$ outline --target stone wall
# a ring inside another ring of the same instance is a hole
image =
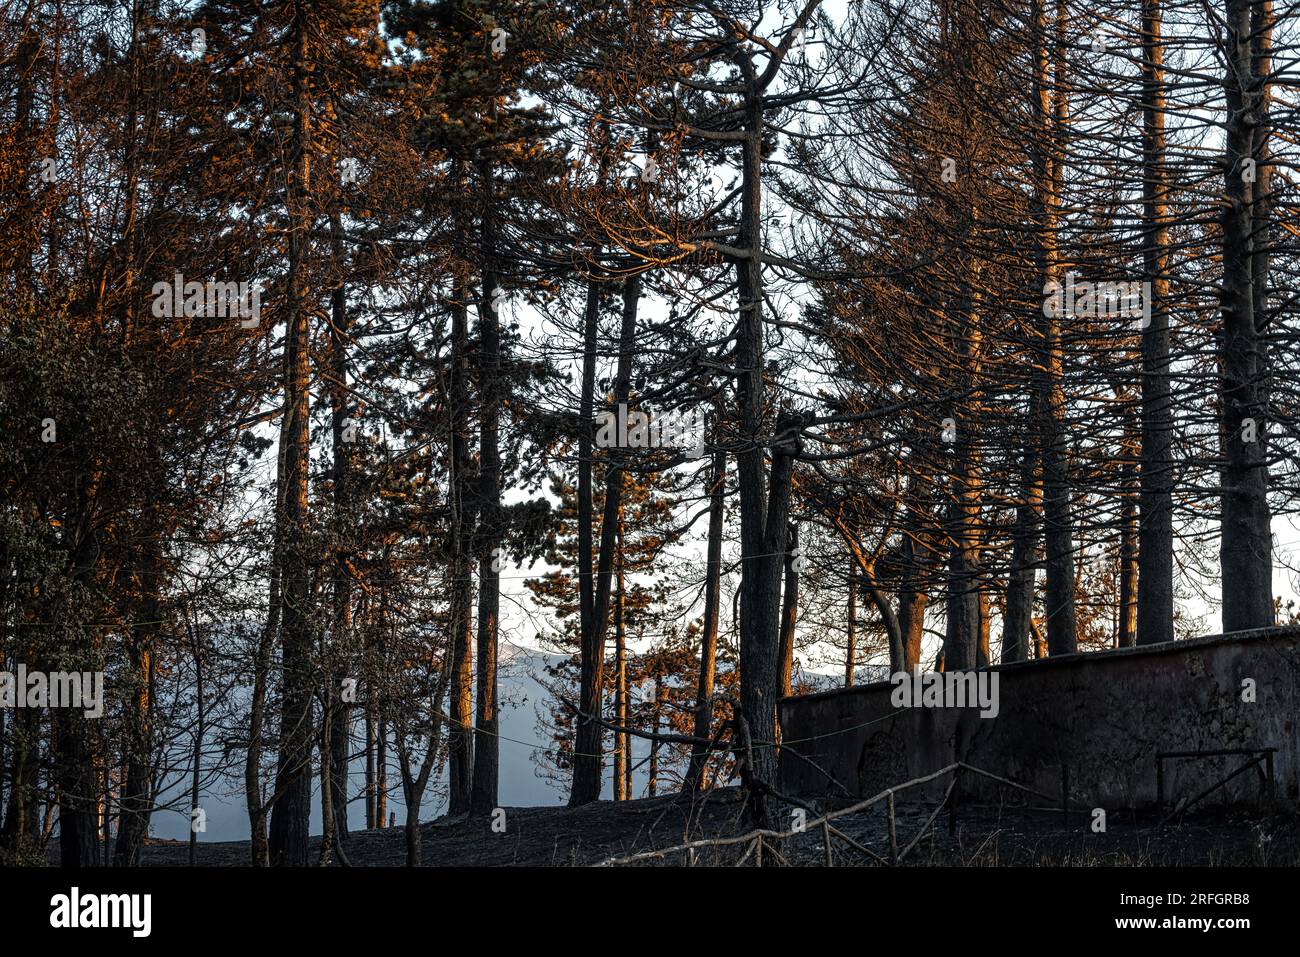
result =
[[[1277,799],[1292,805],[1300,803],[1300,756],[1295,725],[1300,715],[1300,627],[1286,627],[998,666],[999,714],[983,719],[976,708],[893,708],[889,682],[783,699],[777,706],[784,745],[810,760],[783,755],[780,762],[781,791],[797,796],[818,797],[844,793],[827,781],[830,774],[852,794],[865,797],[960,760],[1059,798],[1063,764],[1068,766],[1072,802],[1109,808],[1147,806],[1156,802],[1156,752],[1273,747]],[[1190,797],[1249,759],[1236,756],[1166,761],[1166,797]],[[1258,776],[1251,770],[1209,800],[1254,802],[1261,791]],[[899,797],[938,800],[949,782],[945,779]],[[998,785],[962,783],[966,797],[997,799]],[[1243,681],[1255,681],[1255,702],[1242,701]]]

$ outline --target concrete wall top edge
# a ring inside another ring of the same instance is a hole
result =
[[[1068,668],[1120,658],[1150,655],[1169,655],[1220,644],[1258,642],[1285,639],[1300,641],[1300,625],[1281,626],[1225,633],[1156,644],[1082,652],[1039,659],[989,666],[983,669],[971,669],[1013,673],[1028,669]],[[784,697],[778,700],[778,709],[787,704],[825,699],[838,696],[874,693],[891,686],[889,681],[879,681],[847,688],[838,688],[806,695]]]

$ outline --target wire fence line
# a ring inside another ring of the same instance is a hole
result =
[[[900,863],[930,829],[945,806],[949,807],[960,772],[969,772],[1049,801],[1057,799],[1011,780],[958,760],[934,772],[891,787],[852,805],[825,813],[804,823],[800,828],[780,831],[759,828],[734,836],[702,839],[621,857],[606,858],[593,866],[624,866],[681,854],[688,866],[695,864],[696,851],[748,845],[745,852],[734,866],[741,866],[753,857],[757,866],[762,866],[765,853],[784,863],[788,863],[769,842],[780,842],[822,828],[826,865],[832,864],[831,842],[833,836],[881,863],[894,865]],[[953,776],[942,801],[913,839],[899,851],[894,797],[898,793],[930,783],[949,774]],[[890,856],[886,859],[832,825],[833,821],[862,812],[882,801],[886,801],[889,827]]]

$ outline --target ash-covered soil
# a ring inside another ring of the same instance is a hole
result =
[[[1154,814],[1109,813],[1104,834],[1093,831],[1091,813],[1073,812],[1067,824],[1059,810],[963,805],[952,822],[946,809],[924,830],[936,806],[900,803],[896,810],[896,845],[905,866],[948,865],[971,866],[1044,865],[1089,866],[1294,866],[1300,863],[1300,818],[1293,812],[1271,814],[1229,809],[1205,810],[1160,827]],[[723,788],[702,801],[670,796],[619,803],[601,802],[584,807],[505,808],[505,832],[494,832],[491,817],[443,818],[421,825],[423,866],[584,866],[706,839],[738,837],[750,831],[740,791]],[[873,854],[886,860],[892,856],[887,813],[883,803],[832,822],[845,837],[831,834],[830,859],[834,866],[881,866]],[[406,836],[401,828],[353,832],[345,848],[351,866],[404,866],[406,859]],[[763,843],[763,865],[823,866],[827,863],[826,835],[819,825],[800,834]],[[199,843],[198,866],[247,866],[248,842]],[[691,862],[696,865],[732,865],[748,853],[745,865],[754,866],[757,856],[751,840],[724,847],[695,849]],[[144,866],[186,866],[189,860],[187,844],[152,840],[143,851]],[[677,851],[635,862],[642,866],[680,866],[688,862],[686,852]],[[777,822],[784,831],[795,826],[799,815],[777,803]]]

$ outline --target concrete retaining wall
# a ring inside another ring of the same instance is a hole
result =
[[[1156,802],[1156,752],[1275,747],[1276,798],[1292,805],[1300,803],[1300,753],[1295,724],[1300,715],[1300,627],[1288,627],[997,666],[1000,710],[996,717],[982,719],[975,708],[893,708],[889,682],[781,700],[777,708],[784,744],[817,764],[826,775],[790,754],[780,760],[781,791],[797,796],[816,797],[842,793],[827,782],[830,774],[854,795],[870,795],[960,760],[1051,795],[1060,795],[1063,763],[1069,766],[1071,801],[1108,808],[1148,806]],[[1238,756],[1166,761],[1166,797],[1191,797],[1248,759]],[[1253,771],[1239,777],[1211,800],[1255,801],[1261,788]],[[945,779],[899,798],[940,798],[948,783]],[[967,796],[996,799],[998,786],[973,783],[962,787]],[[1255,703],[1242,702],[1243,680],[1255,680]]]

